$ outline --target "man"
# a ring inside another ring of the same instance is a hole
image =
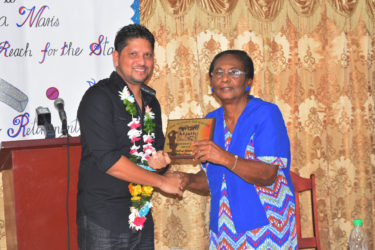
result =
[[[156,98],[152,89],[144,85],[151,74],[154,63],[154,38],[151,32],[142,25],[133,24],[123,27],[117,34],[115,40],[115,50],[113,54],[113,63],[116,69],[109,78],[100,81],[87,90],[83,97],[78,110],[78,116],[81,132],[82,156],[80,165],[77,201],[77,212],[78,242],[80,250],[105,249],[154,249],[153,219],[150,210],[151,205],[149,201],[139,208],[136,203],[150,198],[153,189],[148,186],[156,187],[167,193],[181,195],[179,175],[171,173],[160,175],[151,171],[166,167],[170,162],[169,156],[161,151],[164,143],[160,105]],[[143,91],[147,88],[152,91]],[[143,185],[141,189],[137,184]]]

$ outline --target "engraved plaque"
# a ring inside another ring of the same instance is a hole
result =
[[[193,158],[192,153],[192,143],[195,141],[207,139],[210,140],[212,139],[215,123],[215,118],[199,118],[195,119],[184,119],[168,120],[167,129],[165,136],[164,152],[168,153],[172,159],[189,159]]]

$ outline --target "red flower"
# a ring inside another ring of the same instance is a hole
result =
[[[154,141],[151,136],[145,139],[144,140],[145,143],[150,143],[154,142]]]
[[[144,151],[151,150],[151,152],[154,148],[153,149],[152,145],[145,145],[144,147]]]
[[[141,126],[141,124],[136,122],[132,122],[130,125],[131,130],[132,129],[136,129]]]
[[[136,217],[134,220],[134,225],[138,226],[142,226],[143,229],[143,225],[146,220],[146,218],[144,217]]]
[[[132,149],[129,153],[131,154],[138,153],[137,149]]]
[[[131,140],[132,144],[133,143],[136,141],[142,140],[140,139],[142,138],[136,137],[134,136]]]

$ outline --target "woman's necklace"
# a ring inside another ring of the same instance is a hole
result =
[[[151,107],[147,106],[145,108],[145,113],[143,131],[140,121],[141,120],[137,113],[134,96],[130,92],[126,85],[123,90],[119,91],[120,97],[124,104],[127,112],[132,116],[132,121],[127,125],[130,129],[127,134],[130,140],[133,144],[129,152],[130,156],[129,159],[140,167],[150,171],[156,171],[148,166],[148,160],[155,150],[152,144],[155,140],[155,136],[154,132],[155,128],[155,122],[154,124],[155,115],[152,111]],[[142,231],[146,217],[152,207],[151,196],[153,192],[153,187],[145,185],[136,184],[130,183],[128,187],[131,195],[132,206],[130,207],[129,224],[129,228]],[[144,144],[143,147],[140,151],[140,147],[135,143],[143,139]]]

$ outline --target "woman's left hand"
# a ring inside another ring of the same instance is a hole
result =
[[[192,144],[193,149],[192,154],[194,156],[194,160],[199,160],[200,162],[204,162],[208,161],[209,162],[226,166],[228,164],[228,160],[234,157],[229,153],[223,149],[212,141],[208,140],[200,140],[202,141],[197,141]]]
[[[156,151],[158,152],[154,152],[150,158],[149,157],[148,163],[150,167],[157,170],[165,167],[172,162],[168,154],[163,152],[164,151]]]

